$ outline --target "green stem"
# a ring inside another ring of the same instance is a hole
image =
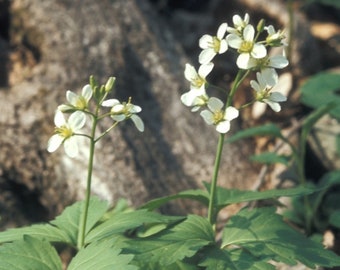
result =
[[[216,199],[216,194],[218,175],[224,143],[224,140],[225,134],[220,134],[219,137],[216,153],[214,167],[213,175],[210,190],[210,194],[208,210],[208,219],[211,225],[214,225],[216,221],[217,216]],[[230,106],[231,106],[233,98],[239,86],[249,73],[249,71],[239,70],[234,81],[231,91],[229,93],[226,104],[226,108]]]
[[[224,138],[225,134],[220,134],[219,137],[216,154],[214,168],[211,186],[210,189],[210,197],[208,209],[208,219],[211,225],[215,224],[217,212],[216,214],[216,191],[218,175],[220,164],[221,158],[224,142]]]
[[[79,228],[78,237],[78,241],[77,245],[78,249],[82,248],[84,246],[85,240],[86,226],[88,215],[88,211],[90,202],[91,190],[92,174],[93,170],[94,150],[96,141],[95,140],[95,133],[98,119],[97,118],[97,112],[96,114],[93,118],[92,128],[91,132],[90,141],[89,158],[88,165],[88,172],[87,177],[86,192],[80,224]]]

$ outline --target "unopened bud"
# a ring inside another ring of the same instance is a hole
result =
[[[265,20],[263,19],[261,19],[257,25],[257,30],[260,34],[264,29],[265,25]]]
[[[105,90],[106,92],[110,92],[112,90],[115,83],[116,78],[114,77],[110,77],[105,85]]]

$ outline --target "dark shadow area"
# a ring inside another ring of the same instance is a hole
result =
[[[10,1],[8,0],[2,0],[4,1],[0,1],[0,64],[1,62],[0,69],[0,87],[4,87],[8,86],[8,76],[9,46],[9,42],[10,36],[9,32],[10,26]]]

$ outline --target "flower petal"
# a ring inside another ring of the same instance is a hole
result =
[[[112,107],[117,104],[121,104],[120,103],[117,99],[109,99],[104,101],[103,101],[101,105],[105,107]]]
[[[68,121],[69,124],[71,129],[74,131],[80,130],[85,124],[86,120],[86,114],[80,111],[75,111],[77,112],[72,113],[69,118]]]
[[[216,130],[220,133],[227,133],[230,129],[230,122],[228,121],[221,121],[223,122],[219,122],[216,126]]]
[[[243,33],[243,37],[245,41],[250,41],[251,43],[254,39],[255,34],[255,30],[253,26],[252,25],[248,25],[244,28]]]
[[[209,109],[213,112],[215,112],[221,110],[224,104],[220,99],[213,97],[211,97],[208,101],[207,106],[208,104]]]
[[[199,47],[203,49],[206,49],[210,47],[213,41],[213,37],[210,35],[206,35],[208,34],[204,35],[199,39]]]
[[[248,69],[249,67],[250,56],[249,53],[241,53],[238,57],[236,62],[237,66],[241,69]]]
[[[229,106],[225,111],[225,115],[224,119],[228,120],[229,121],[230,121],[238,117],[239,115],[239,111],[235,108],[231,106]]]
[[[205,78],[212,70],[214,66],[214,64],[210,62],[206,64],[203,64],[199,67],[198,72],[199,76],[202,76],[200,77]]]
[[[241,46],[243,41],[242,38],[235,34],[229,34],[227,37],[227,41],[229,46],[235,49],[239,49]]]
[[[257,59],[262,58],[263,58],[267,55],[267,51],[265,46],[263,44],[259,44],[255,43],[253,49],[251,53],[251,56]]]
[[[208,110],[202,110],[200,114],[205,121],[208,125],[212,125],[214,121],[214,116],[212,112]]]
[[[216,54],[216,53],[213,48],[208,48],[201,51],[201,53],[199,55],[199,63],[202,64],[206,64],[208,63],[213,59]]]
[[[77,138],[73,136],[64,141],[64,149],[66,153],[69,157],[73,158],[78,155],[79,149],[78,150]]]
[[[227,51],[228,49],[228,44],[226,39],[224,39],[220,41],[220,48],[218,52],[220,54],[221,54]]]
[[[86,99],[84,100],[89,101],[91,99],[93,92],[91,86],[88,84],[84,86],[82,90],[82,96]]]
[[[141,118],[137,115],[133,115],[132,114],[131,119],[135,125],[137,129],[141,132],[145,131],[144,130],[144,124]]]
[[[287,100],[287,97],[282,94],[279,92],[272,92],[270,96],[270,100],[276,102],[283,102]]]
[[[61,127],[61,126],[65,125],[66,122],[64,116],[62,112],[58,110],[58,112],[57,110],[54,118],[54,122],[57,127]]]
[[[47,144],[47,151],[51,153],[57,150],[58,148],[62,143],[64,139],[63,137],[58,134],[53,134],[55,135],[51,136]]]
[[[119,122],[120,122],[126,119],[126,116],[124,114],[120,114],[118,115],[112,115],[111,118],[116,121]]]
[[[281,110],[281,107],[279,103],[270,101],[271,100],[265,100],[265,104],[266,103],[270,106],[273,111],[278,112]]]
[[[281,55],[277,55],[270,57],[269,62],[269,66],[272,66],[270,67],[281,69],[285,67],[289,64],[289,62],[285,56]]]
[[[226,23],[222,23],[219,27],[217,33],[217,38],[221,40],[223,39],[225,34],[227,30],[228,24]]]
[[[69,90],[66,93],[66,98],[69,103],[74,106],[75,106],[79,98],[79,96],[73,92]]]
[[[184,74],[186,79],[191,82],[192,80],[198,76],[198,75],[194,67],[191,65],[187,63],[185,67]]]

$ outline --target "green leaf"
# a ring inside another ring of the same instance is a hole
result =
[[[322,106],[326,105],[330,103],[334,103],[338,105],[340,104],[340,98],[337,92],[340,88],[340,75],[333,73],[320,73],[314,76],[307,81],[301,88],[301,102],[304,104],[313,108],[318,108]],[[336,106],[338,107],[332,109],[330,113],[334,118],[340,119],[340,106]],[[329,0],[333,2],[337,2],[338,1]]]
[[[135,263],[142,269],[159,269],[158,267],[154,268],[150,268],[150,265],[156,265],[160,267],[165,266],[169,266],[179,261],[181,261],[185,258],[189,258],[195,255],[201,248],[210,244],[214,243],[214,233],[210,224],[206,218],[194,215],[189,215],[187,219],[171,228],[172,229],[165,230],[156,235],[145,238],[136,239],[126,242],[130,245],[126,250],[126,252],[135,254]]]
[[[112,241],[103,241],[101,242],[91,243],[91,244],[80,250],[72,260],[67,270],[94,270],[92,269],[101,270],[115,270],[113,269],[122,270],[120,269],[129,270],[135,270],[139,268],[135,266],[129,264],[133,258],[133,255],[119,254],[121,253],[121,249],[114,247]]]
[[[318,190],[317,188],[309,186],[301,186],[303,185],[297,187],[284,189],[280,189],[260,191],[255,191],[232,189],[226,189],[221,187],[217,187],[217,207],[222,208],[228,205],[235,203],[246,202],[250,201],[268,199],[281,197],[285,197],[300,196],[310,194]],[[205,182],[205,185],[208,190],[210,189],[210,184]]]
[[[340,228],[340,210],[336,210],[338,211],[335,211],[331,214],[329,222],[330,224],[337,228]]]
[[[330,251],[324,249],[322,245],[309,239],[302,234],[296,231],[284,222],[281,216],[275,213],[276,208],[262,208],[252,210],[244,209],[232,217],[224,228],[222,240],[222,247],[226,248],[238,246],[242,249],[250,252],[253,256],[261,258],[265,257],[269,260],[270,259],[290,265],[295,265],[298,261],[313,269],[317,266],[331,267],[340,265],[340,257]]]
[[[7,243],[0,246],[0,270],[38,270],[62,270],[62,265],[60,259],[56,251],[47,241],[34,238],[26,235],[20,240],[15,241],[11,243]]]
[[[312,3],[314,2],[330,6],[340,9],[340,1],[334,0],[308,0],[307,3]]]
[[[151,211],[156,209],[163,205],[164,204],[172,200],[179,199],[189,199],[197,201],[201,203],[206,206],[208,206],[209,202],[209,196],[207,192],[199,189],[197,190],[191,190],[183,191],[177,194],[164,197],[155,199],[148,202],[141,207],[143,209],[147,209]]]
[[[85,239],[85,243],[90,243],[94,241],[98,241],[102,239],[114,236],[116,234],[122,233],[128,231],[126,230],[134,229],[147,223],[171,223],[179,221],[185,218],[181,217],[176,217],[164,216],[157,213],[147,211],[143,209],[130,212],[121,212],[114,215],[109,219],[97,226],[89,232]]]
[[[239,131],[235,134],[227,139],[226,142],[228,143],[232,143],[238,140],[256,136],[271,136],[279,138],[283,138],[283,135],[282,135],[279,127],[273,124],[267,124],[265,125],[264,125]]]
[[[49,224],[38,224],[30,226],[19,228],[9,229],[0,233],[0,243],[10,242],[23,239],[24,235],[29,235],[36,238],[40,239],[44,239],[50,242],[61,242],[70,243],[70,239],[66,233],[58,228]]]
[[[58,227],[65,232],[66,232],[70,240],[71,244],[75,245],[77,244],[77,240],[80,221],[83,211],[84,201],[80,201],[66,208],[55,220],[51,221],[51,225],[52,224]],[[108,209],[108,203],[105,201],[103,201],[96,197],[91,197],[88,212],[88,220],[87,220],[85,233],[87,234],[90,230],[99,220],[105,213]]]
[[[243,269],[252,270],[275,270],[274,266],[256,257],[245,251],[240,249],[228,250],[222,250],[215,246],[210,246],[204,249],[204,259],[200,262],[199,266],[204,266],[206,270],[245,270]]]
[[[263,153],[251,156],[249,160],[253,161],[266,164],[274,164],[279,163],[283,164],[287,166],[290,158],[286,156],[271,152],[265,152]]]

